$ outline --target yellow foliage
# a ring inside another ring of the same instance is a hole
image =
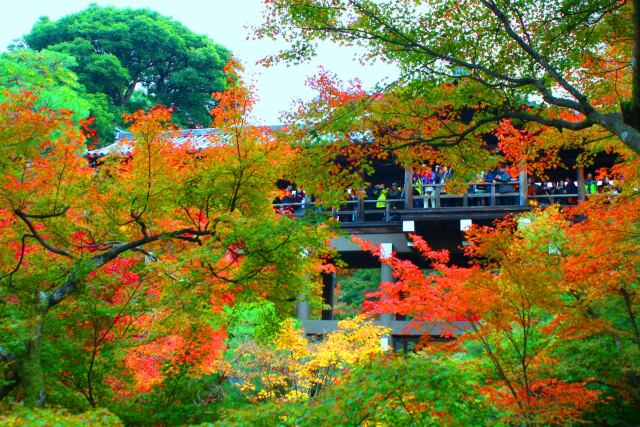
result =
[[[329,334],[325,341],[314,347],[314,363],[318,366],[329,366],[333,363],[340,367],[351,365],[365,360],[376,354],[382,353],[384,351],[381,346],[381,339],[391,331],[387,328],[376,326],[364,316],[357,316],[354,318],[338,322],[338,330]]]
[[[276,350],[282,350],[289,351],[294,359],[298,360],[307,357],[309,352],[307,348],[308,342],[296,328],[293,319],[289,318],[284,320],[280,330],[276,336],[275,340]]]
[[[371,320],[363,316],[358,316],[353,319],[338,322],[338,330],[328,334],[324,340],[318,343],[311,343],[295,325],[291,318],[284,321],[274,341],[274,348],[248,344],[237,349],[237,355],[240,363],[235,374],[243,381],[239,385],[239,390],[251,401],[260,401],[277,400],[283,402],[289,402],[307,399],[314,396],[321,388],[334,382],[343,370],[368,359],[373,355],[384,352],[381,346],[381,339],[390,333],[390,329],[374,325]]]

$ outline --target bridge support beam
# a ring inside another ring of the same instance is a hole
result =
[[[297,300],[295,309],[296,313],[296,318],[301,321],[305,321],[309,319],[309,304],[306,300],[306,298],[304,295],[300,295]]]
[[[383,263],[381,266],[381,276],[380,283],[389,282],[393,280],[391,267],[388,265]],[[383,325],[387,327],[391,327],[391,323],[394,319],[394,315],[390,313],[380,314],[380,320]]]

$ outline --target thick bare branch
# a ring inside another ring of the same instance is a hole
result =
[[[485,125],[507,119],[516,119],[525,121],[534,122],[560,129],[566,129],[575,131],[586,129],[593,126],[595,124],[589,119],[578,122],[571,122],[559,119],[553,119],[547,118],[537,115],[520,112],[507,112],[483,118],[477,121],[472,125],[457,133],[452,133],[445,135],[440,135],[429,138],[425,138],[419,135],[402,136],[389,128],[388,135],[395,139],[409,141],[408,143],[394,148],[398,149],[420,144],[426,144],[438,147],[454,146],[459,144],[472,134]]]
[[[521,37],[517,33],[511,25],[509,19],[506,15],[503,10],[499,8],[493,0],[480,0],[498,19],[501,23],[507,34],[511,38],[533,59],[564,89],[578,101],[580,107],[579,111],[588,114],[594,110],[588,101],[586,96],[564,78],[546,59]]]
[[[53,253],[71,258],[75,257],[68,251],[67,250],[55,247],[48,243],[37,231],[27,215],[27,214],[18,209],[13,212],[26,224],[34,238],[46,249]]]
[[[591,120],[591,121],[603,127],[622,140],[626,145],[637,153],[640,153],[640,132],[630,125],[625,123],[621,114],[619,113],[600,113],[594,110],[586,117]]]
[[[55,306],[76,290],[82,278],[82,273],[95,270],[99,268],[128,250],[135,250],[147,244],[162,240],[177,239],[193,241],[199,237],[211,235],[211,231],[201,231],[193,229],[181,229],[171,232],[153,235],[149,235],[139,239],[124,243],[116,244],[108,250],[91,258],[71,271],[62,285],[48,294],[48,308]]]
[[[44,219],[62,216],[63,215],[68,211],[69,207],[70,206],[66,206],[58,211],[55,211],[50,213],[44,214],[40,214],[24,213],[25,216],[29,218],[40,219]]]

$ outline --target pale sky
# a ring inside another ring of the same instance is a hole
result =
[[[254,115],[260,124],[276,124],[281,111],[289,109],[294,99],[310,100],[314,93],[304,85],[308,77],[317,73],[320,66],[336,73],[342,80],[360,79],[366,88],[371,88],[382,81],[390,81],[398,72],[388,64],[360,65],[354,58],[356,51],[342,47],[323,45],[317,58],[311,63],[290,67],[282,64],[266,69],[255,64],[257,60],[278,50],[278,44],[269,40],[247,40],[249,32],[244,26],[259,25],[263,8],[260,0],[62,0],[0,0],[3,12],[0,16],[0,50],[5,51],[8,44],[30,31],[39,16],[48,16],[53,20],[84,9],[91,3],[134,8],[150,8],[175,19],[197,33],[207,35],[216,42],[230,49],[243,64],[246,71],[245,78],[255,84],[259,99]]]

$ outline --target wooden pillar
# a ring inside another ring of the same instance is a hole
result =
[[[323,304],[330,306],[328,309],[322,309],[322,320],[333,320],[334,294],[335,285],[336,277],[336,272],[322,274],[323,288]]]
[[[391,267],[389,265],[382,263],[381,266],[381,276],[380,283],[389,282],[393,280]],[[380,315],[380,321],[382,325],[389,328],[394,317],[392,313],[384,313]]]
[[[364,201],[366,197],[366,193],[363,193],[362,195],[358,197],[357,220],[359,222],[364,222],[364,220],[365,216],[364,211],[366,207]]]
[[[585,179],[584,170],[583,166],[578,166],[577,169],[577,179],[578,195],[578,199],[583,202],[586,198],[585,191]]]
[[[528,206],[528,178],[526,165],[521,165],[519,173],[519,190],[520,206]]]
[[[404,188],[405,196],[404,201],[405,205],[405,209],[409,209],[413,208],[413,171],[409,168],[405,168],[404,183]]]

